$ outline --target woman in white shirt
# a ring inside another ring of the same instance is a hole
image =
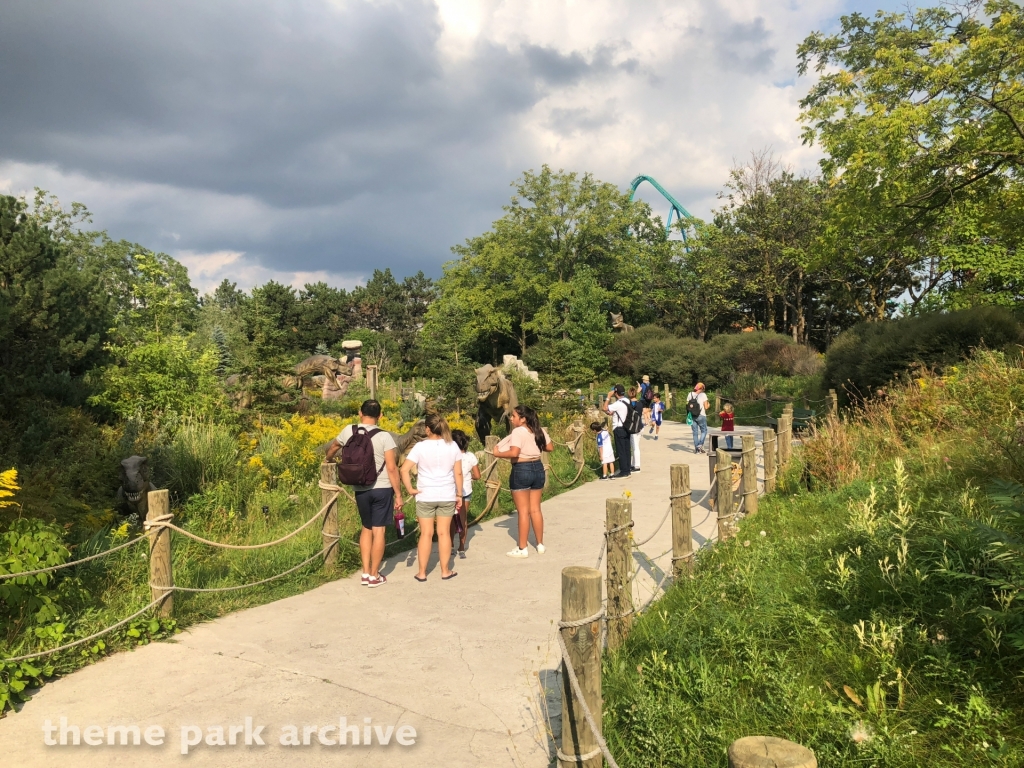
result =
[[[542,555],[546,549],[543,543],[543,518],[541,508],[541,500],[545,479],[545,471],[540,458],[542,452],[553,451],[553,445],[547,431],[542,428],[535,410],[520,404],[513,411],[510,418],[513,429],[508,436],[499,442],[493,453],[495,458],[505,458],[511,460],[512,468],[509,484],[518,515],[518,540],[516,548],[506,554],[511,557],[522,558],[528,557],[528,539],[531,523],[534,530],[537,552]]]
[[[403,463],[401,471],[402,480],[407,492],[416,498],[416,514],[420,529],[418,544],[418,574],[413,578],[425,583],[436,519],[441,577],[445,581],[457,575],[450,567],[452,544],[450,530],[452,517],[463,503],[463,477],[460,448],[452,441],[450,428],[443,416],[431,412],[425,417],[426,439],[414,445]],[[417,488],[411,486],[411,470],[417,468]]]

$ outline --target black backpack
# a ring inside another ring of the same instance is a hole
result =
[[[384,468],[384,464],[378,469],[375,464],[374,449],[372,438],[382,430],[378,428],[368,430],[365,426],[355,425],[351,437],[343,447],[341,460],[338,466],[338,482],[349,485],[373,486]]]
[[[701,416],[701,407],[697,395],[688,399],[687,406],[687,413],[694,418]]]
[[[643,431],[643,427],[642,410],[643,406],[639,403],[629,403],[626,417],[622,426],[631,434],[637,434]]]

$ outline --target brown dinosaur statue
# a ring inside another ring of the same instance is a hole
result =
[[[478,412],[475,425],[478,437],[483,444],[491,431],[491,421],[504,422],[508,427],[511,412],[518,404],[518,398],[513,384],[505,376],[501,369],[488,364],[476,369],[476,388],[478,403]]]
[[[283,382],[286,387],[295,388],[300,388],[308,384],[313,377],[320,375],[324,376],[326,390],[340,390],[342,395],[347,391],[348,385],[352,379],[354,371],[352,364],[343,362],[328,355],[313,355],[295,365],[293,369],[293,375],[285,377]]]
[[[610,312],[612,324],[612,329],[625,333],[634,331],[634,327],[624,322],[623,318],[623,314],[619,313]]]

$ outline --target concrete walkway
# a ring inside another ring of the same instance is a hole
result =
[[[383,569],[390,583],[373,591],[360,586],[358,575],[288,598],[193,627],[169,641],[118,654],[44,687],[21,711],[0,721],[0,762],[11,768],[43,766],[175,765],[372,766],[548,766],[553,758],[560,708],[555,622],[560,616],[560,572],[567,565],[595,565],[602,541],[606,498],[632,492],[636,539],[645,539],[662,518],[669,502],[669,465],[689,462],[695,499],[709,487],[707,456],[693,454],[689,427],[675,423],[663,425],[659,442],[644,434],[641,447],[642,471],[627,480],[595,481],[544,503],[546,553],[518,561],[504,556],[514,545],[516,516],[503,516],[472,531],[467,560],[456,560],[457,578],[443,583],[435,559],[426,584],[415,583],[413,553],[391,558]],[[163,746],[125,746],[44,746],[43,721],[59,724],[61,716],[78,727],[124,725],[161,726],[166,734]],[[182,726],[197,726],[188,739],[222,725],[226,741],[232,725],[243,726],[248,716],[267,746],[245,745],[242,730],[235,746],[200,744],[181,755]],[[386,738],[389,726],[396,727],[386,747],[374,733],[372,746],[323,746],[317,739],[336,740],[340,717],[361,729],[368,717]],[[716,523],[705,502],[693,515],[695,547],[712,538]],[[639,558],[638,595],[645,599],[662,572]],[[643,550],[653,558],[672,546],[669,522]],[[279,741],[285,725],[296,725],[300,742],[307,725],[309,746],[282,746]],[[416,728],[415,745],[403,747],[395,741],[403,724]],[[656,562],[660,569],[670,567],[667,555]]]

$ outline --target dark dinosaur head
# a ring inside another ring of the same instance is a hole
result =
[[[148,461],[146,457],[134,455],[121,461],[121,483],[126,498],[133,503],[138,502],[149,489],[149,474]]]

